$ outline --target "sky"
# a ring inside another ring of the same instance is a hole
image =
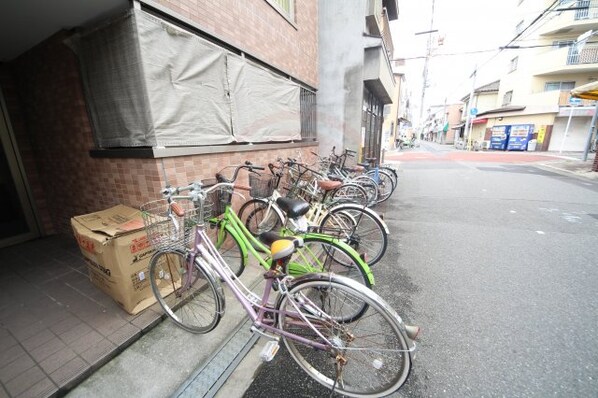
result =
[[[425,111],[430,106],[454,103],[470,94],[473,84],[477,87],[499,79],[501,71],[507,69],[504,59],[512,57],[504,51],[497,56],[499,47],[506,45],[515,37],[515,27],[520,17],[513,16],[517,0],[435,0],[433,24],[431,29],[432,0],[407,1],[399,0],[399,19],[391,22],[394,48],[394,58],[406,58],[406,80],[411,93],[412,115],[416,125],[419,118],[423,84],[422,74],[424,67],[428,36],[432,37],[434,43],[428,63],[428,86],[425,91],[424,110],[423,118],[427,115]],[[438,37],[444,37],[443,46],[436,46]],[[415,34],[431,30],[439,30],[431,34]],[[475,69],[477,71],[475,83],[471,77]]]

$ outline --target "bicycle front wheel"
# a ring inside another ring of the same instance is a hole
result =
[[[219,323],[224,303],[220,285],[210,273],[206,272],[197,260],[189,270],[186,253],[181,250],[158,251],[151,259],[149,267],[149,276],[151,288],[158,302],[164,311],[178,326],[192,333],[206,333],[214,329]]]
[[[342,395],[357,397],[380,397],[393,393],[403,385],[409,376],[411,366],[410,343],[404,332],[402,322],[396,313],[374,292],[341,277],[319,274],[299,278],[293,282],[287,294],[281,295],[277,303],[278,317],[278,325],[283,330],[305,339],[301,342],[289,336],[283,336],[284,343],[292,357],[305,372],[318,382]],[[345,318],[345,314],[353,308],[365,306],[366,310],[358,319],[352,322],[338,321]],[[316,349],[309,342],[324,344],[328,346],[326,350]]]

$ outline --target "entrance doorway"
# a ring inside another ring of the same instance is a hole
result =
[[[39,231],[36,223],[24,172],[17,146],[15,141],[2,91],[0,89],[0,248],[22,242],[39,236]]]

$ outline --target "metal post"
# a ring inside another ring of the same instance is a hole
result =
[[[472,83],[472,87],[467,108],[464,137],[464,144],[466,139],[468,140],[467,149],[470,150],[470,144],[469,146],[471,132],[469,128],[470,128],[470,120],[471,118],[470,111],[473,107],[473,99],[475,91],[475,85],[477,70],[477,64],[471,77],[473,78]]]
[[[583,161],[587,161],[589,149],[590,149],[592,136],[596,126],[595,126],[598,113],[598,101],[596,101],[596,103],[594,113],[592,118],[591,125],[589,130],[583,155]]]
[[[571,108],[570,114],[568,120],[563,138],[561,142],[560,151],[559,149],[559,154],[561,154],[563,149],[564,144],[568,133],[572,117],[574,109],[574,108],[572,105]]]

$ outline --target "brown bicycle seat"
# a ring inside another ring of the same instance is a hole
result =
[[[324,190],[325,191],[330,191],[335,189],[341,186],[343,182],[337,181],[323,180],[319,180],[317,183],[318,187]]]

